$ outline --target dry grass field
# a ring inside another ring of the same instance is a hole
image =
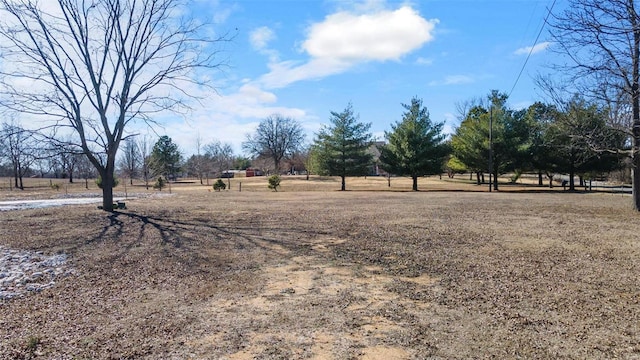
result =
[[[0,246],[38,251],[48,254],[67,253],[75,274],[60,279],[52,289],[0,302],[0,359],[422,359],[515,358],[565,359],[640,358],[640,215],[630,210],[629,196],[604,193],[574,193],[530,187],[526,184],[503,186],[501,192],[491,192],[462,180],[420,180],[421,192],[410,192],[410,179],[393,179],[389,189],[384,178],[347,179],[347,192],[340,192],[338,179],[284,178],[280,192],[267,191],[265,179],[232,179],[232,191],[215,192],[197,184],[174,184],[170,196],[153,196],[127,200],[127,209],[109,214],[88,205],[0,212]],[[46,187],[0,192],[0,198],[75,196],[87,191],[83,187],[55,191]],[[128,188],[128,195],[146,193],[143,187]]]

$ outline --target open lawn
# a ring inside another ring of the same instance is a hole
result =
[[[421,192],[410,192],[410,179],[393,179],[390,190],[384,178],[347,179],[347,192],[340,192],[338,179],[284,178],[280,192],[267,191],[265,179],[231,179],[233,191],[215,192],[197,184],[173,184],[171,196],[156,196],[127,200],[128,209],[108,214],[91,205],[0,212],[0,246],[38,251],[48,254],[67,253],[75,274],[57,280],[55,287],[0,303],[0,358],[85,359],[301,359],[547,358],[556,359],[640,358],[640,215],[631,210],[629,195],[602,193],[571,193],[520,185],[503,186],[500,192],[488,193],[486,187],[472,185],[463,180],[421,180]],[[46,188],[29,190],[32,197],[56,197],[62,193]],[[2,199],[21,198],[20,191],[0,191]],[[130,193],[146,193],[143,187],[135,187]]]

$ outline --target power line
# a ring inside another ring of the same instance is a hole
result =
[[[531,55],[532,55],[534,49],[537,44],[546,24],[547,24],[549,18],[555,5],[556,0],[554,0],[550,7],[549,6],[548,12],[540,29],[537,35],[533,45],[531,47],[523,65],[515,81],[513,86],[508,95],[510,97],[518,83]]]

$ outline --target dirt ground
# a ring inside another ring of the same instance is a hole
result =
[[[266,191],[266,182],[244,182],[242,191],[215,192],[197,184],[175,185],[170,196],[140,198],[127,201],[127,209],[110,214],[97,210],[94,205],[0,212],[0,246],[68,255],[76,274],[61,279],[53,288],[24,297],[0,302],[0,358],[87,359],[404,359],[533,358],[564,359],[640,358],[640,222],[626,195],[602,193],[573,193],[532,189],[526,184],[492,193],[463,181],[452,182],[436,179],[423,183],[425,192],[410,192],[410,180],[392,180],[392,190],[385,189],[386,179],[348,180],[346,192],[338,192],[335,179],[284,180],[280,193]]]

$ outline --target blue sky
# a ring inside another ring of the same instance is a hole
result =
[[[239,154],[245,135],[253,131],[261,119],[275,113],[297,119],[307,131],[307,141],[311,142],[316,131],[328,121],[331,111],[342,111],[350,101],[361,122],[372,123],[371,132],[380,140],[393,123],[402,119],[403,107],[414,96],[422,99],[434,122],[445,122],[445,130],[450,133],[458,124],[456,104],[486,95],[493,89],[510,93],[553,0],[483,0],[371,1],[251,0],[225,1],[197,0],[194,12],[212,23],[216,34],[228,32],[235,37],[219,49],[228,64],[220,71],[209,74],[218,91],[199,94],[207,98],[183,118],[167,118],[156,132],[168,135],[179,145],[186,156],[193,155],[198,135],[203,145],[215,140],[231,143]],[[544,97],[536,88],[532,78],[536,73],[550,71],[545,65],[553,61],[548,35],[544,31],[509,99],[512,108],[522,108]]]

